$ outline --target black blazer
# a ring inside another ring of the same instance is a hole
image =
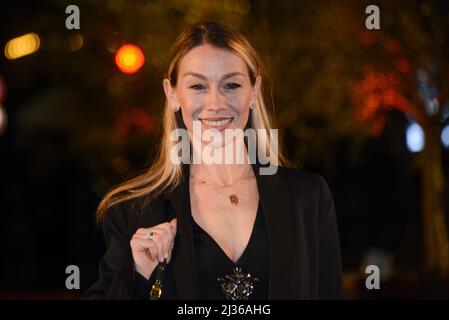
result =
[[[268,299],[339,299],[343,297],[340,247],[333,199],[332,194],[326,182],[321,176],[304,170],[279,167],[275,175],[260,175],[258,163],[253,165],[268,233],[270,260],[269,270]],[[177,217],[177,233],[172,254],[172,260],[176,292],[178,299],[197,299],[198,293],[195,283],[193,231],[192,230],[189,189],[189,165],[183,164],[183,182],[172,191],[147,201],[142,198],[124,202],[114,207],[107,213],[103,222],[103,232],[107,250],[99,264],[99,280],[88,289],[84,297],[90,299],[133,299],[135,295],[135,275],[130,245],[130,240],[138,228],[153,226],[169,220],[166,205],[169,200],[173,212],[170,214]]]

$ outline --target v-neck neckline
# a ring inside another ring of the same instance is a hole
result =
[[[255,219],[252,228],[250,237],[246,245],[244,250],[235,263],[227,254],[213,237],[197,223],[193,217],[192,215],[191,218],[193,222],[193,223],[200,231],[206,235],[217,248],[226,259],[227,260],[235,266],[239,266],[242,259],[246,256],[247,252],[249,249],[251,244],[252,244],[258,221],[260,212],[260,199],[259,201]]]

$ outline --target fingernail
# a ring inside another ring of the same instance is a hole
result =
[[[168,253],[165,253],[164,255],[165,259],[168,259]]]

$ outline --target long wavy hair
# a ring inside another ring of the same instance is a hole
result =
[[[262,66],[260,58],[255,50],[241,33],[219,22],[205,22],[195,24],[188,27],[178,36],[171,50],[164,74],[174,88],[177,84],[178,68],[181,60],[191,49],[204,44],[208,44],[220,48],[229,50],[240,57],[247,65],[251,83],[254,87],[257,76],[261,75],[261,91],[252,110],[248,126],[254,129],[266,129],[266,142],[261,143],[265,148],[263,155],[269,154],[269,160],[272,165],[286,166],[287,162],[282,151],[282,146],[279,142],[276,150],[272,148],[271,137],[271,118],[267,109],[267,103],[273,105],[272,93]],[[162,136],[155,160],[150,167],[137,176],[116,186],[106,194],[99,204],[96,213],[97,222],[101,222],[108,209],[124,201],[145,196],[147,200],[167,191],[171,191],[181,182],[182,176],[183,164],[173,164],[170,158],[170,150],[177,142],[170,139],[170,133],[179,126],[178,118],[168,105],[166,97],[164,103],[162,130]]]

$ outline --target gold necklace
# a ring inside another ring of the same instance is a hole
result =
[[[223,194],[222,189],[234,186],[237,182],[244,178],[251,176],[252,170],[247,170],[244,174],[231,184],[227,185],[217,185],[209,182],[203,179],[201,179],[197,178],[190,174],[190,178],[199,183],[202,184],[210,186],[215,190],[220,193]],[[230,202],[233,206],[236,206],[239,202],[239,198],[236,193],[232,193],[230,194],[226,194]]]

